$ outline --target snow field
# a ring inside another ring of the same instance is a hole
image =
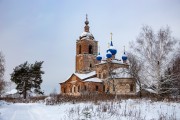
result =
[[[66,103],[57,105],[46,105],[43,103],[14,103],[16,104],[11,103],[7,103],[0,101],[0,120],[153,120],[157,120],[161,118],[165,120],[167,119],[172,120],[180,120],[180,103],[164,102],[153,102],[149,100],[133,100],[129,99],[129,100],[103,102],[89,103],[91,102],[85,103],[78,103],[74,104],[70,103]]]

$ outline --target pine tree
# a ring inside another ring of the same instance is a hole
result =
[[[42,90],[41,92],[41,88],[40,86],[42,82],[42,78],[41,75],[44,74],[44,71],[41,70],[43,62],[41,61],[39,62],[35,62],[34,64],[30,64],[27,62],[24,63],[16,67],[15,68],[12,74],[11,75],[11,81],[15,82],[16,86],[17,84],[16,89],[17,89],[19,94],[23,94],[23,98],[26,99],[27,93],[29,90],[31,93],[33,89],[34,91],[34,92],[39,94],[43,94]]]

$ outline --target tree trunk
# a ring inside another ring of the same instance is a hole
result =
[[[139,97],[142,98],[142,92],[141,94],[142,90],[142,87],[140,83],[139,87],[140,91],[139,93]]]
[[[23,94],[23,98],[26,99],[26,91],[24,91]]]
[[[27,93],[27,88],[26,90],[27,85],[27,81],[25,81],[24,89],[23,94],[23,98],[26,99]]]

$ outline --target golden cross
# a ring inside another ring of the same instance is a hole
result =
[[[112,41],[112,37],[113,33],[111,31],[110,35],[111,33],[111,39]]]

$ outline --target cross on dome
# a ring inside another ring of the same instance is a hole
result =
[[[111,31],[110,35],[111,33],[111,40],[112,42],[112,37],[113,33]]]
[[[89,23],[88,19],[88,15],[86,13],[86,19],[85,24],[88,25]]]

